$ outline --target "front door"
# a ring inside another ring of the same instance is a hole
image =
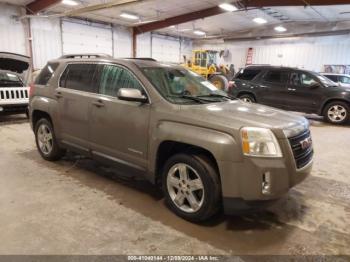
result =
[[[93,155],[114,161],[114,162],[145,170],[147,167],[147,162],[149,131],[150,111],[151,105],[137,102],[122,101],[117,98],[117,93],[120,88],[135,88],[140,90],[146,95],[144,88],[136,76],[123,66],[109,64],[107,65],[99,65],[101,69],[99,91],[98,97],[93,101],[90,126],[90,133],[92,150]]]
[[[319,102],[322,98],[322,92],[318,89],[323,87],[316,77],[311,74],[307,72],[297,70],[292,72],[290,76],[290,80],[287,88],[286,103],[289,110],[295,111],[299,111],[308,113],[317,111],[319,106]]]

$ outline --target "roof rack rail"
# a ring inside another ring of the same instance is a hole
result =
[[[105,54],[96,54],[89,53],[85,54],[69,54],[61,56],[60,59],[66,59],[83,58],[111,58],[112,56]]]
[[[138,60],[151,61],[155,61],[156,63],[157,60],[153,58],[125,58],[127,59],[134,60]]]

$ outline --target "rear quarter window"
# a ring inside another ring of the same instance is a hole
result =
[[[263,70],[259,69],[243,69],[237,74],[235,78],[238,79],[251,81],[252,80]]]
[[[59,64],[57,63],[48,63],[41,71],[39,75],[37,77],[35,81],[35,84],[40,85],[47,85],[47,84],[53,75]]]

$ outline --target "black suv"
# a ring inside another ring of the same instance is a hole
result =
[[[309,113],[313,113],[324,116],[326,120],[334,124],[342,124],[347,122],[350,118],[350,88],[339,86],[327,78],[317,73],[300,69],[284,67],[262,66],[249,66],[239,72],[234,78],[229,92],[234,96],[248,102],[259,103],[288,110]]]

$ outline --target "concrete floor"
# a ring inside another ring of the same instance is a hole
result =
[[[234,255],[257,254],[327,255],[334,254],[350,254],[350,126],[338,127],[329,125],[317,120],[311,120],[315,151],[315,164],[312,176],[291,191],[284,197],[267,210],[254,215],[231,217],[220,214],[209,222],[201,225],[192,224],[177,217],[166,208],[160,192],[141,178],[137,178],[127,175],[116,175],[112,170],[102,167],[90,160],[69,156],[61,161],[53,163],[43,161],[35,148],[33,133],[23,116],[0,117],[0,254],[230,254]]]

